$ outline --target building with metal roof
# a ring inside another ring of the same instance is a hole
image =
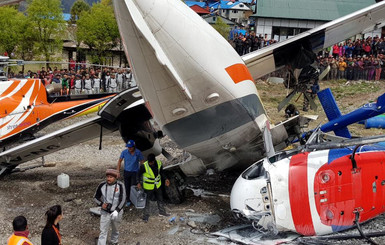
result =
[[[210,12],[207,8],[203,8],[197,5],[192,5],[190,8],[199,15],[209,15],[210,13]]]
[[[237,23],[246,26],[248,23],[249,16],[253,13],[252,12],[251,8],[249,8],[248,4],[238,1],[222,1],[224,0],[216,2],[209,4],[209,6],[211,11],[217,11],[218,15]]]
[[[190,7],[194,6],[195,5],[200,6],[198,7],[205,8],[206,6],[206,2],[190,1],[185,1],[185,4]]]
[[[258,17],[273,18],[306,20],[325,21],[330,21],[346,15],[369,6],[377,2],[374,0],[259,0],[256,4],[256,12],[254,16]]]
[[[327,22],[354,12],[376,3],[376,0],[259,0],[256,2],[254,14],[249,17],[255,19],[255,24],[250,26],[259,36],[260,33],[263,37],[266,33],[268,38],[272,38],[278,41],[284,40],[299,33],[319,26]],[[372,33],[368,35],[376,35],[376,33]]]

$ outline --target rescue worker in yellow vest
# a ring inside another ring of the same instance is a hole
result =
[[[23,216],[17,216],[13,221],[13,228],[14,232],[13,233],[8,239],[8,245],[33,245],[31,241],[28,238],[29,232],[28,228],[27,219]]]
[[[162,183],[162,177],[163,168],[161,160],[156,160],[154,154],[149,154],[146,162],[140,166],[139,174],[140,180],[143,184],[143,188],[145,193],[147,194],[146,203],[144,210],[143,219],[144,222],[148,222],[150,209],[150,200],[154,200],[154,196],[159,210],[159,216],[171,216],[166,211],[164,205],[163,198],[163,194],[161,189]],[[167,178],[164,183],[168,187],[170,183]],[[136,185],[140,189],[142,188],[142,184],[140,182]]]

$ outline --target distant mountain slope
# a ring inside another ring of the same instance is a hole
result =
[[[73,4],[76,0],[61,0],[63,9],[64,14],[65,13],[70,13],[70,10]],[[24,0],[20,2],[19,12],[20,11],[25,11],[27,7],[27,2],[28,1]],[[100,0],[85,0],[91,7],[92,5],[92,4],[96,2],[100,2]]]
[[[73,4],[76,0],[61,0],[62,2],[63,12],[66,13],[70,13],[70,10]],[[93,3],[98,2],[101,0],[85,0],[91,7]]]

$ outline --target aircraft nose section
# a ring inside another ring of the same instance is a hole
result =
[[[240,176],[237,180],[233,186],[231,193],[230,200],[231,209],[238,217],[243,218],[251,219],[255,216],[260,214],[266,209],[265,204],[269,202],[264,202],[265,197],[261,193],[267,192],[266,181],[265,179],[260,179],[248,180]]]
[[[245,207],[245,199],[249,198],[248,197],[247,193],[245,192],[245,188],[244,188],[247,183],[245,183],[244,179],[240,176],[233,185],[230,197],[230,202],[231,210],[237,213],[238,212],[242,212],[242,211]]]

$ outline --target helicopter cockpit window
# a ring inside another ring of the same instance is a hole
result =
[[[263,160],[260,160],[260,161],[253,165],[242,174],[242,177],[249,180],[252,179],[258,178],[260,177],[264,177],[266,172],[264,167],[263,166]]]
[[[7,80],[7,76],[6,76],[5,72],[0,70],[0,81],[6,81]]]

